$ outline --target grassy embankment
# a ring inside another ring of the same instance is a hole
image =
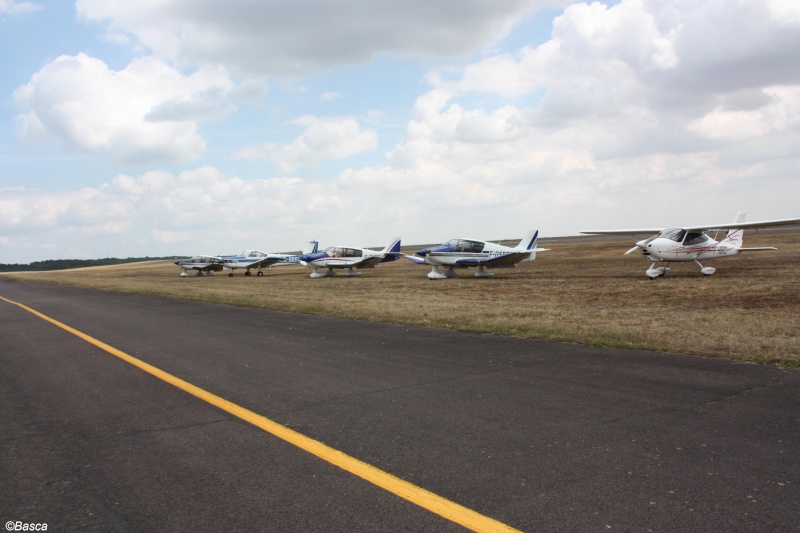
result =
[[[312,280],[306,267],[292,266],[269,269],[263,277],[219,274],[208,277],[180,278],[178,267],[168,262],[94,267],[67,271],[3,274],[16,279],[67,284],[132,293],[191,299],[278,310],[572,342],[590,345],[686,353],[800,367],[800,233],[748,235],[745,242],[750,246],[777,246],[779,252],[756,252],[706,263],[719,269],[713,277],[703,277],[694,263],[675,264],[669,277],[651,282],[644,274],[647,264],[638,253],[624,258],[622,254],[632,244],[626,241],[596,241],[542,244],[553,249],[514,269],[497,269],[493,278],[475,279],[470,268],[460,278],[432,281],[425,278],[429,268],[401,260],[363,271],[358,278],[336,277]]]

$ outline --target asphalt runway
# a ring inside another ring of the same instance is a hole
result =
[[[698,357],[606,349],[268,311],[0,279],[0,296],[29,307],[181,379],[477,513],[523,531],[800,531],[800,372]],[[460,525],[350,473],[145,372],[16,305],[0,299],[0,480],[0,520],[48,525],[48,531],[365,531],[464,531]]]

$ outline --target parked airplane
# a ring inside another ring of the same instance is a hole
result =
[[[257,276],[263,276],[263,267],[279,266],[293,264],[299,264],[300,257],[305,254],[316,253],[318,248],[318,241],[309,241],[306,245],[301,255],[296,255],[272,253],[268,253],[257,250],[246,250],[237,256],[224,256],[220,260],[224,268],[230,270],[229,277],[233,276],[236,269],[241,268],[245,269],[245,276],[251,276],[250,270],[254,268],[257,269]]]
[[[512,248],[491,242],[460,238],[452,239],[439,246],[423,249],[412,256],[404,255],[407,259],[417,264],[425,264],[432,265],[431,272],[427,274],[429,279],[443,279],[455,276],[455,268],[477,267],[475,277],[484,277],[494,275],[485,268],[514,268],[517,263],[535,260],[536,253],[549,250],[542,248],[537,248],[538,230],[532,230],[527,233],[516,247]],[[446,267],[444,274],[438,271],[438,266]]]
[[[180,267],[182,271],[181,276],[186,278],[188,275],[187,270],[193,270],[197,271],[197,276],[209,275],[213,272],[223,271],[220,257],[199,255],[188,259],[178,260],[173,262]]]
[[[401,256],[400,249],[401,237],[395,237],[390,244],[380,251],[362,248],[338,246],[328,247],[322,252],[307,254],[299,258],[299,263],[312,269],[310,277],[315,278],[327,277],[335,274],[334,269],[347,269],[344,275],[349,276],[361,275],[353,269],[373,268],[379,263],[397,260]],[[327,268],[327,272],[320,273],[318,270]]]
[[[740,211],[732,223],[685,227],[681,228],[585,231],[580,232],[584,234],[600,235],[617,234],[617,235],[656,234],[647,239],[637,242],[635,246],[624,253],[627,255],[639,249],[646,258],[653,263],[645,273],[651,280],[670,273],[669,263],[694,261],[700,266],[702,275],[710,276],[717,270],[713,267],[704,267],[699,260],[730,257],[746,251],[756,251],[777,250],[773,247],[756,247],[746,248],[742,246],[744,229],[753,229],[800,224],[800,219],[787,219],[744,223],[746,212]],[[727,230],[725,237],[719,241],[706,235],[707,230],[719,232]],[[665,266],[655,266],[659,262],[664,262]]]

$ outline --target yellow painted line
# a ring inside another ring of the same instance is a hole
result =
[[[419,506],[476,532],[519,532],[516,529],[458,504],[390,474],[275,422],[265,417],[224,399],[153,366],[22,304],[0,296],[2,300],[19,307],[43,319],[109,353],[174,386],[207,402],[243,420],[332,464]]]

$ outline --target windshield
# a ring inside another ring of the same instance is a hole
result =
[[[362,250],[358,249],[339,247],[329,247],[324,251],[331,257],[362,257]]]
[[[703,243],[710,239],[705,233],[701,232],[688,232],[683,244],[686,246],[691,245],[695,245]]]
[[[661,232],[660,237],[668,239],[677,242],[682,242],[686,232],[682,229],[666,229]]]
[[[473,253],[480,253],[483,251],[484,243],[480,241],[474,241],[463,239],[453,239],[443,244],[452,248],[452,252]]]

